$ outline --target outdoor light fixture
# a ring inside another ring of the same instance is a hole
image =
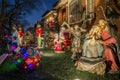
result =
[[[58,13],[57,14],[57,9],[53,9],[53,17],[55,21],[57,21]]]
[[[48,20],[47,18],[46,22],[50,21]]]
[[[53,20],[53,17],[50,17],[49,20]]]
[[[58,12],[57,14],[57,9],[53,9],[53,14],[54,18],[57,18]]]
[[[57,16],[57,12],[54,12],[54,16]]]
[[[70,15],[70,19],[72,16],[73,15]]]
[[[81,80],[79,78],[75,78],[77,79],[73,79],[76,80]]]

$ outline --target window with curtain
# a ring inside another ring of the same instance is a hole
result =
[[[69,9],[71,9],[69,11],[70,23],[72,23],[80,21],[81,17],[81,14],[82,10],[80,1],[82,0],[72,0],[69,5]]]

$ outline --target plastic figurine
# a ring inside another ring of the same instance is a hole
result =
[[[106,60],[107,66],[107,71],[110,71],[115,72],[119,70],[120,66],[120,62],[118,58],[118,55],[116,43],[116,39],[110,34],[109,27],[107,26],[107,22],[105,20],[101,19],[100,21],[99,19],[99,24],[101,28],[100,32],[101,30],[100,34],[102,41],[101,42],[103,45],[105,49],[104,52],[104,56]]]
[[[37,24],[36,34],[37,38],[37,47],[40,48],[42,47],[42,43],[41,45],[42,41],[42,33],[41,24]]]
[[[23,41],[23,32],[21,27],[19,27],[18,30],[18,42],[19,46],[21,46]]]
[[[103,50],[103,46],[102,45],[99,41],[99,33],[100,29],[99,25],[93,25],[92,29],[90,31],[87,35],[84,41],[83,45],[82,49],[83,48],[82,56],[89,58],[102,58],[103,53],[102,55]]]
[[[15,23],[12,28],[12,44],[10,48],[9,53],[14,53],[14,51],[18,46],[18,32],[16,28],[17,26]]]
[[[72,44],[72,53],[73,53],[71,57],[72,59],[76,61],[77,60],[78,60],[81,55],[82,50],[81,43],[81,34],[82,32],[86,32],[86,30],[82,28],[81,28],[77,25],[75,25],[73,30],[72,28],[71,31],[74,37]]]
[[[57,53],[61,53],[63,50],[62,44],[63,40],[62,41],[63,37],[62,36],[60,41],[60,34],[56,33],[55,36],[54,42],[55,52]]]

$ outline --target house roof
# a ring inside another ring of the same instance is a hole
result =
[[[68,2],[68,0],[59,0],[53,5],[53,9],[58,9],[64,5],[64,4]]]
[[[59,4],[60,0],[57,1],[57,3],[56,1],[54,5],[53,3],[53,8],[57,6]]]
[[[49,10],[48,10],[41,16],[43,17],[51,11]]]

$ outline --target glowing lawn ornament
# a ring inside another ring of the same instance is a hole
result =
[[[20,63],[23,61],[21,59],[17,59],[17,62]]]
[[[14,59],[15,59],[14,65],[15,63],[16,65],[19,69],[27,70],[28,71],[34,69],[39,66],[40,59],[40,55],[38,51],[36,50],[33,49],[35,48],[30,48],[32,52],[28,52],[27,49],[27,48],[22,47],[20,50],[20,54],[17,54]]]
[[[57,42],[56,46],[55,47],[55,51],[56,53],[60,53],[64,50],[63,49],[60,42]]]
[[[33,61],[33,60],[29,58],[25,61],[27,64],[27,65],[31,64]]]

